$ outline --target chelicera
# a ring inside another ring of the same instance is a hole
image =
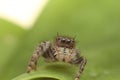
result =
[[[52,62],[59,61],[63,61],[63,62],[76,65],[76,64],[80,64],[79,71],[78,71],[74,80],[79,80],[79,78],[80,78],[85,66],[87,61],[85,57],[81,56],[79,51],[76,48],[76,44],[75,39],[70,37],[64,36],[60,36],[58,35],[55,39],[53,43],[52,43],[49,41],[45,41],[40,43],[35,50],[29,62],[27,69],[27,73],[30,73],[31,70],[35,70],[36,72],[37,68],[37,63],[40,56],[44,57],[47,60]]]

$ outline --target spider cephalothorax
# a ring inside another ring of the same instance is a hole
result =
[[[56,38],[56,42],[55,42],[58,47],[63,47],[70,48],[74,48],[75,46],[75,42],[74,38],[67,37],[63,36],[57,36]]]
[[[72,64],[81,64],[78,72],[74,80],[79,80],[80,77],[82,72],[83,72],[85,66],[87,61],[86,58],[85,58],[81,56],[80,55],[80,51],[79,53],[77,49],[76,51],[75,42],[74,38],[67,37],[63,36],[58,36],[54,39],[56,40],[52,43],[48,41],[42,42],[39,44],[32,56],[29,62],[27,70],[27,73],[29,73],[32,69],[35,70],[37,69],[37,63],[40,56],[42,56],[47,60],[55,62],[56,61],[61,61]]]

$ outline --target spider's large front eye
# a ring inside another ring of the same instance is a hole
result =
[[[66,43],[69,44],[70,44],[71,41],[69,40],[68,39]]]
[[[62,41],[60,42],[65,43],[65,39],[64,38],[60,40]]]

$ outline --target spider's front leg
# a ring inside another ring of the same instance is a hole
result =
[[[77,59],[76,60],[71,62],[71,64],[80,64],[80,67],[78,72],[75,78],[75,80],[79,80],[80,77],[82,73],[87,62],[86,58],[85,57],[81,57]]]
[[[31,70],[36,70],[37,68],[37,64],[39,57],[45,53],[50,49],[51,43],[48,41],[44,42],[43,42],[38,45],[33,54],[28,64],[27,71],[27,73],[30,73]]]

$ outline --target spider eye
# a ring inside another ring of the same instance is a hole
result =
[[[62,38],[58,37],[57,40],[60,40]]]
[[[72,41],[69,40],[67,40],[67,44],[68,44]]]
[[[65,39],[64,38],[60,40],[62,41],[60,42],[65,43]]]
[[[74,42],[74,40],[71,40],[71,42]]]

